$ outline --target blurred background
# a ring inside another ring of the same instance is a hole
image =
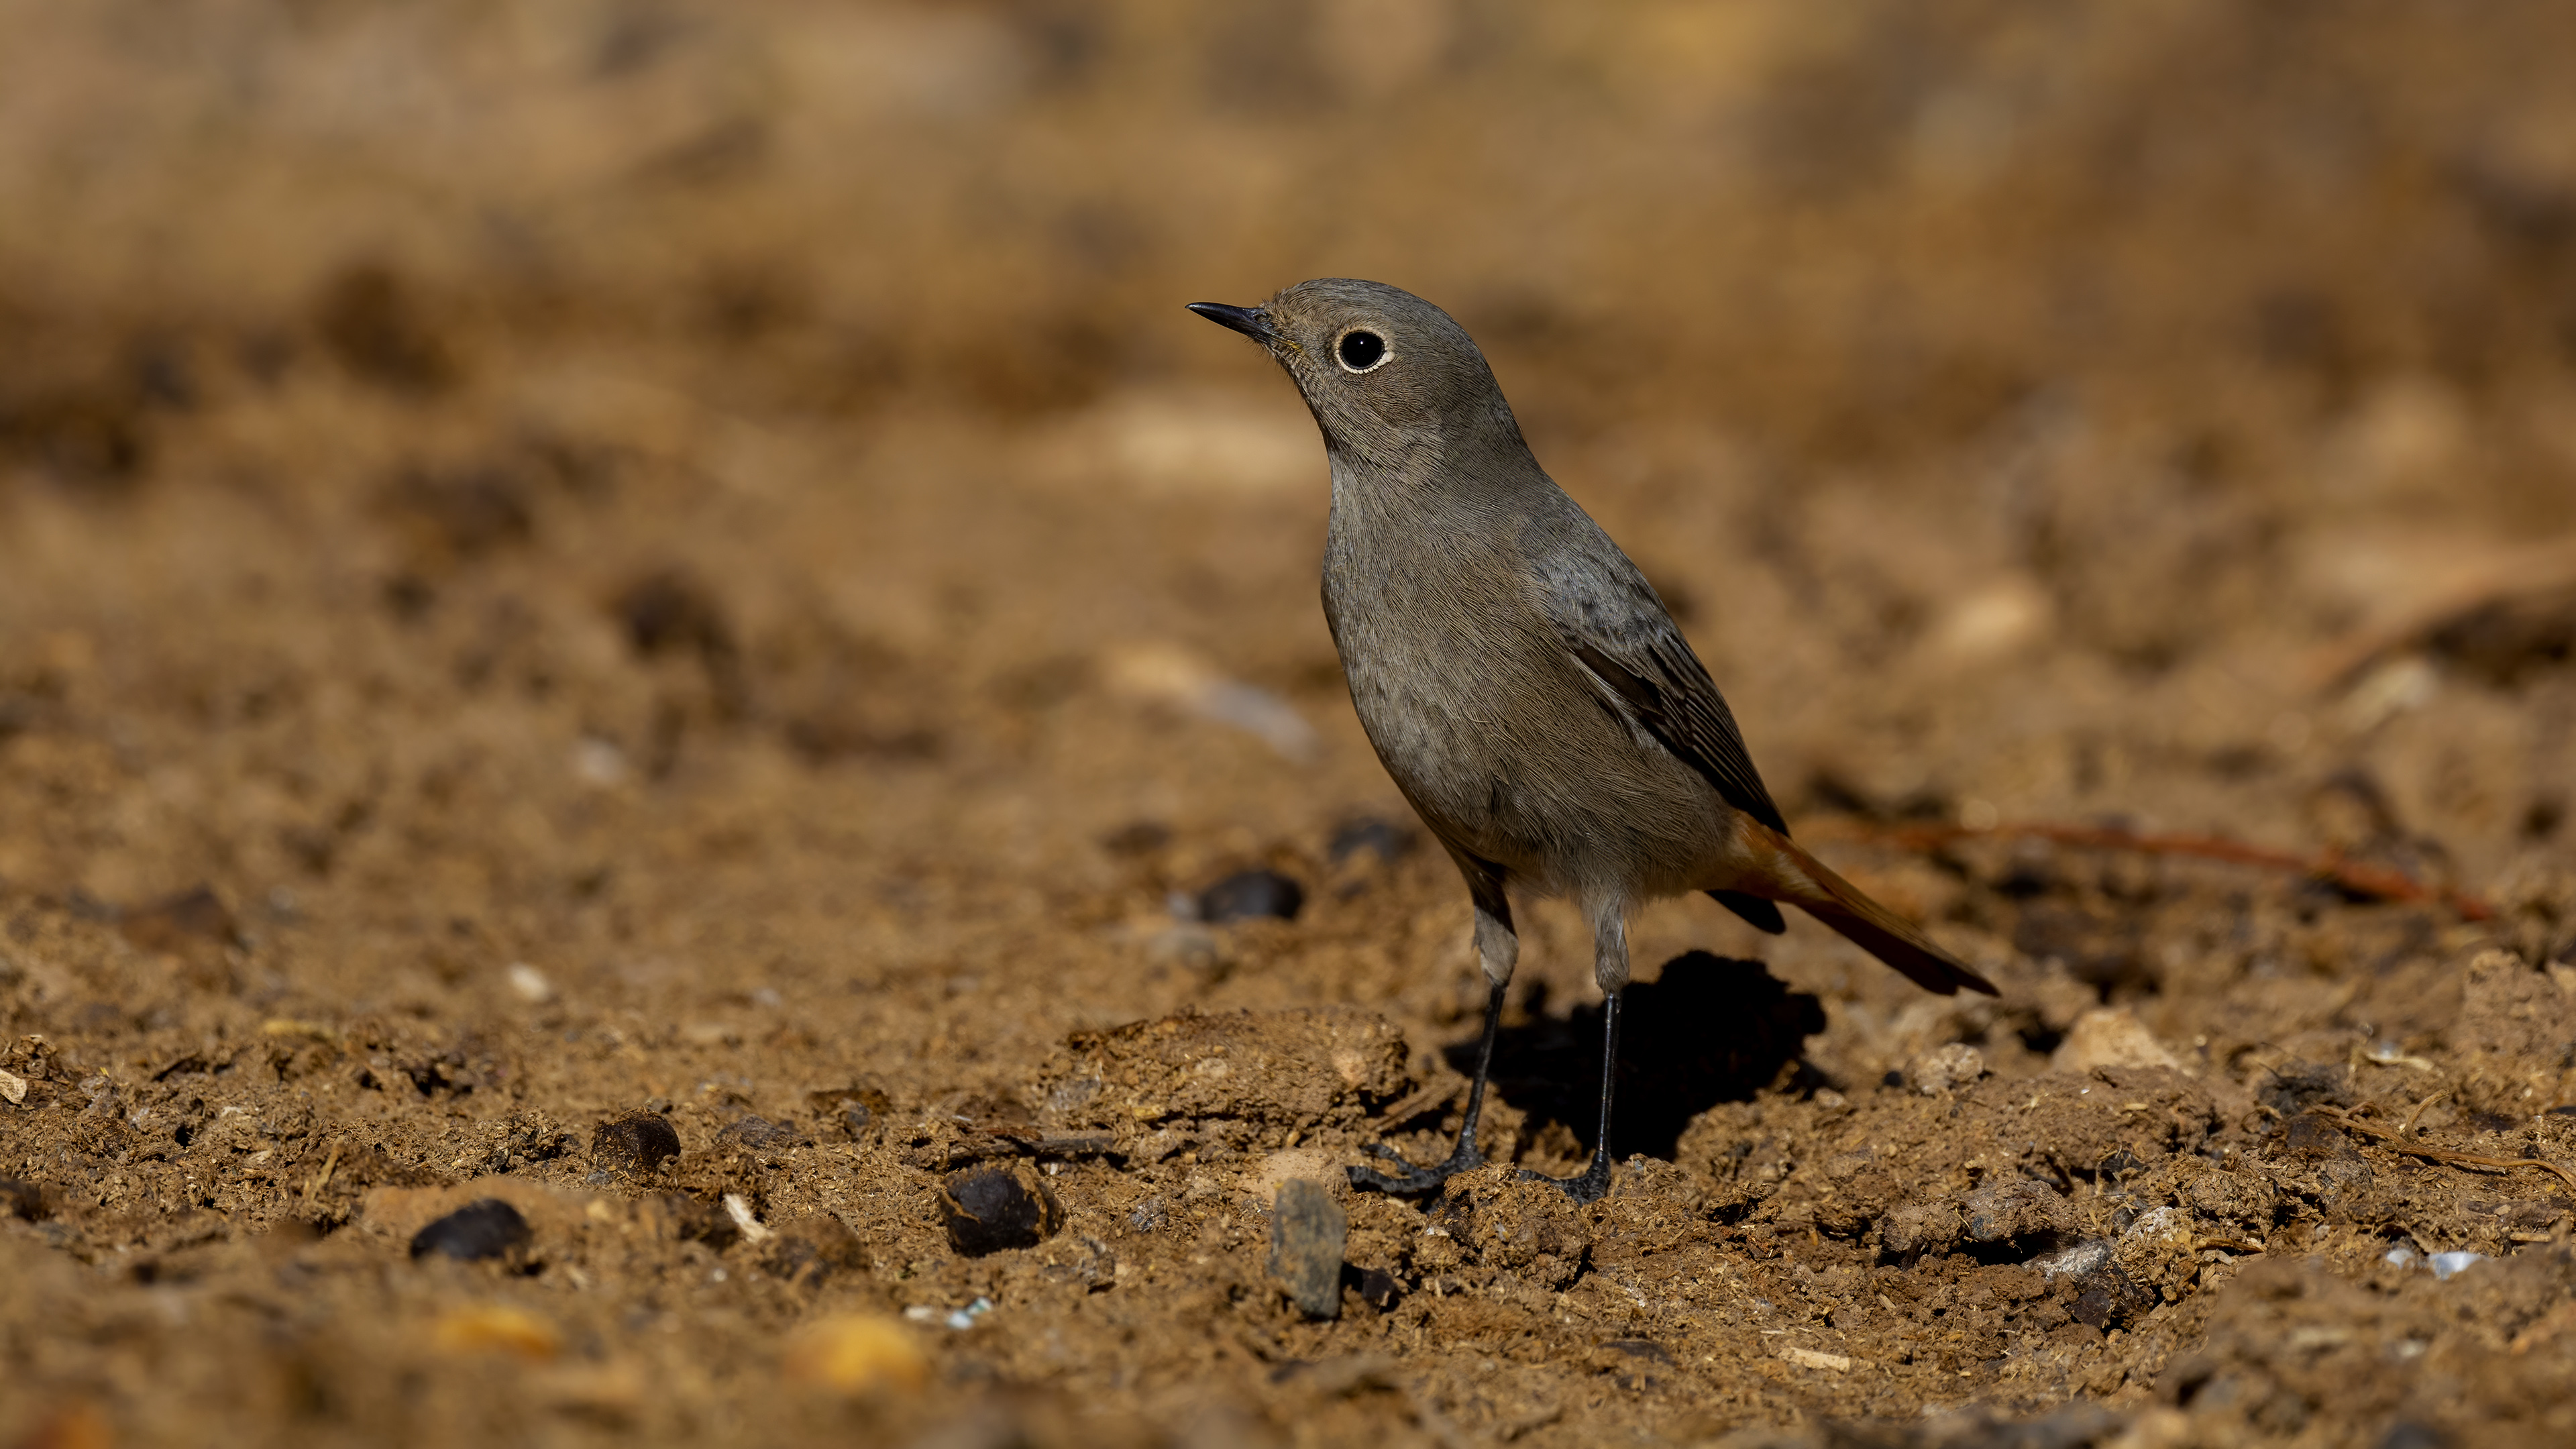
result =
[[[686,777],[691,740],[759,738],[805,762],[958,760],[957,740],[1081,739],[1064,841],[1207,794],[1214,778],[1318,729],[1347,795],[1384,794],[1348,723],[1311,590],[1323,501],[1320,453],[1291,392],[1248,347],[1180,311],[1332,273],[1382,278],[1442,302],[1486,345],[1543,461],[1641,557],[1749,719],[1757,753],[1794,810],[1974,818],[2101,815],[2361,850],[2424,834],[2486,875],[2557,831],[2565,802],[2576,423],[2576,15],[2553,4],[1599,3],[1451,0],[908,4],[606,0],[539,5],[104,1],[0,5],[0,537],[12,731],[35,736],[105,700],[182,727],[324,717],[303,678],[434,660],[441,721],[474,698],[544,713],[605,779]],[[260,845],[0,844],[0,876],[128,893],[323,859],[385,768],[291,789]],[[1199,776],[1158,742],[1121,765],[1119,738],[1236,682],[1255,692]],[[1047,712],[1101,696],[1097,739]],[[305,741],[300,768],[332,772],[345,750]]]

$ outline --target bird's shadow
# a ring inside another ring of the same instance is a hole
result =
[[[1626,991],[1612,1137],[1616,1157],[1639,1153],[1670,1160],[1691,1117],[1719,1102],[1747,1100],[1777,1079],[1783,1067],[1801,1056],[1805,1039],[1822,1031],[1826,1023],[1819,997],[1790,989],[1757,960],[1732,959],[1693,949],[1666,962],[1658,981],[1633,985]],[[1497,1035],[1491,1084],[1498,1097],[1528,1114],[1533,1130],[1560,1121],[1588,1146],[1598,1123],[1602,1006],[1595,1001],[1576,1006],[1564,1019],[1544,1013],[1542,1000],[1533,1000],[1528,1024],[1503,1028]],[[1443,1049],[1444,1058],[1462,1074],[1474,1071],[1476,1043],[1473,1037]]]

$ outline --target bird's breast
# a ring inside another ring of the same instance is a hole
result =
[[[1388,772],[1434,828],[1452,842],[1539,884],[1567,876],[1566,857],[1591,831],[1587,818],[1630,792],[1618,777],[1639,763],[1629,727],[1613,713],[1511,586],[1507,561],[1428,558],[1390,561],[1328,554],[1324,603],[1358,716]]]

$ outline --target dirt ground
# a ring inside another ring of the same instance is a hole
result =
[[[0,5],[0,1444],[870,1442],[925,1444],[2557,1445],[2576,1437],[2576,102],[2562,5],[1907,4],[1164,3],[383,5]],[[1314,596],[1325,487],[1312,424],[1253,349],[1180,310],[1328,273],[1382,277],[1442,301],[1484,342],[1543,462],[1640,559],[1720,680],[1799,836],[1996,980],[1999,1001],[1932,999],[1809,923],[1771,939],[1698,898],[1641,916],[1612,1194],[1581,1210],[1510,1169],[1571,1170],[1589,1149],[1599,1014],[1579,921],[1530,902],[1479,1173],[1420,1203],[1349,1189],[1370,1144],[1435,1155],[1455,1128],[1481,995],[1461,882],[1411,821],[1356,728]],[[1327,1320],[1300,1311],[1272,1260],[1275,1206],[1315,1182],[1348,1224]],[[2341,875],[2170,848],[2239,842]]]

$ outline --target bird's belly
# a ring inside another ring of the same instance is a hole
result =
[[[1630,893],[1671,894],[1694,887],[1696,874],[1726,846],[1725,809],[1702,779],[1614,714],[1570,665],[1548,671],[1549,656],[1522,648],[1369,648],[1344,649],[1345,670],[1358,716],[1389,773],[1432,828],[1456,846],[1505,869],[1525,886],[1551,893],[1611,885]]]

